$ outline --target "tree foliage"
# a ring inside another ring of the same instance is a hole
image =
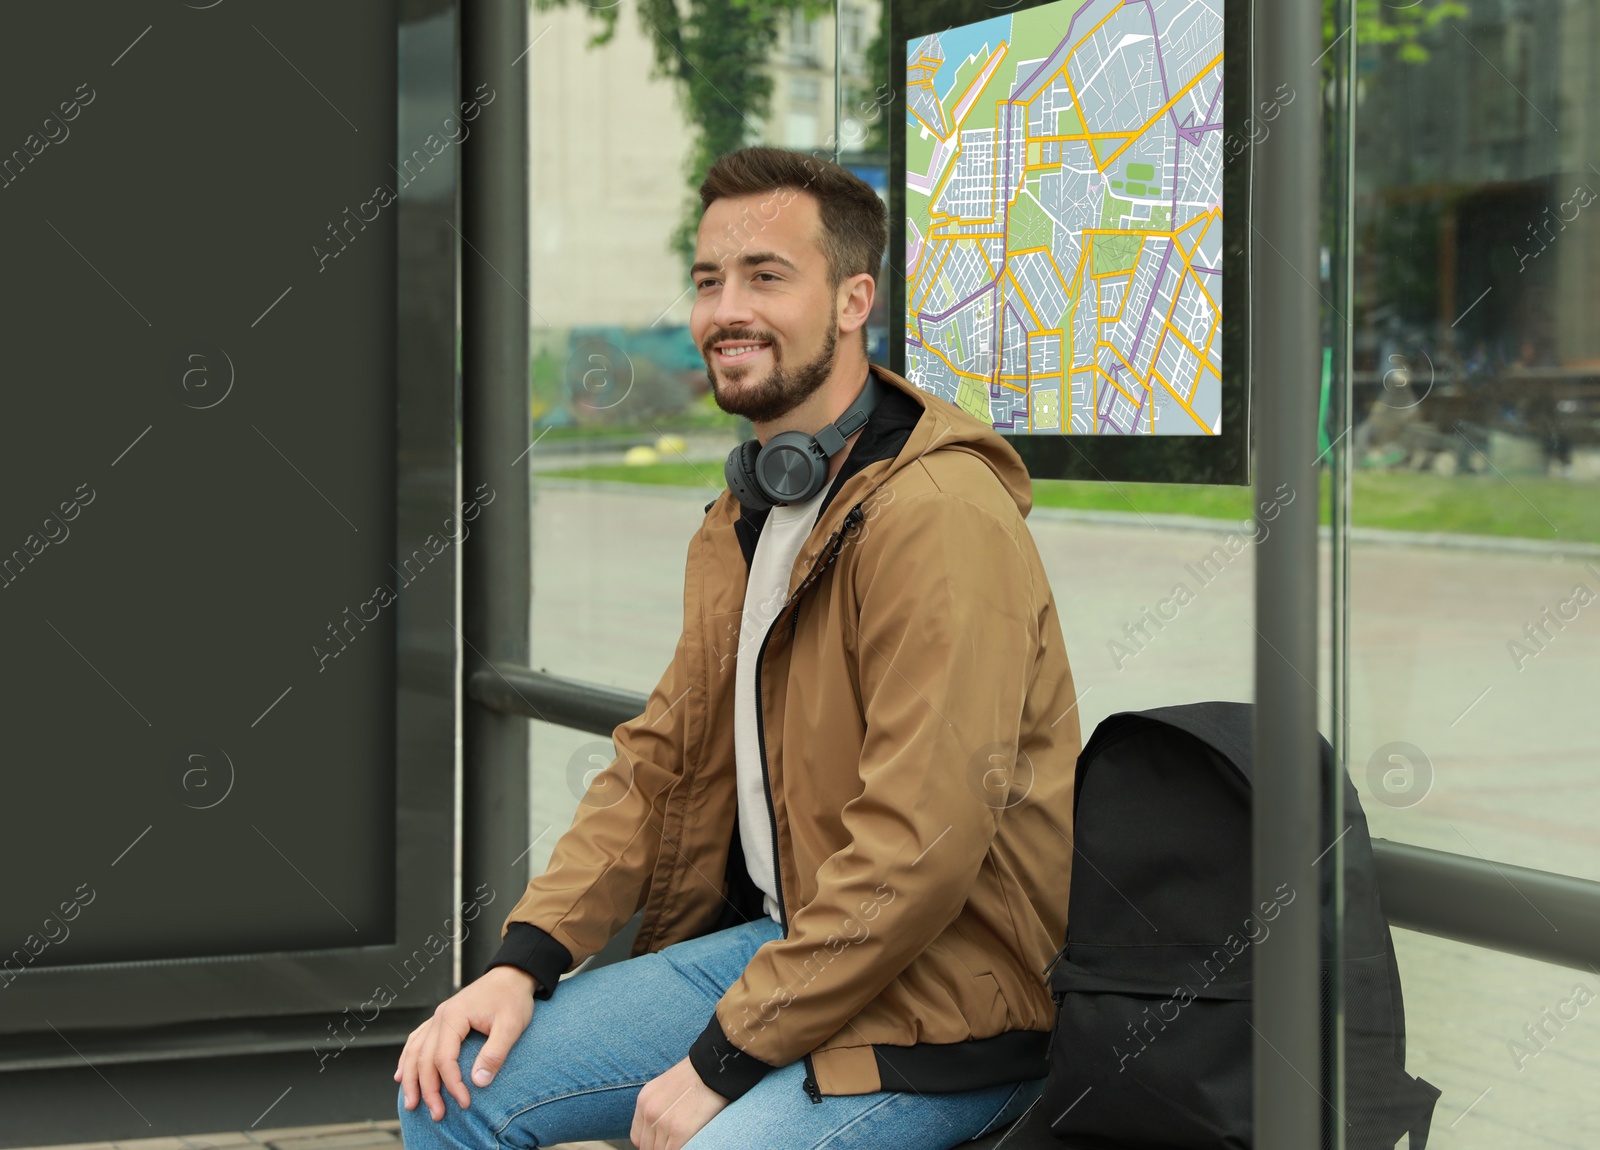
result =
[[[654,61],[651,77],[672,80],[694,138],[684,169],[686,184],[680,219],[669,241],[669,249],[691,263],[701,211],[697,190],[711,164],[723,154],[759,140],[770,109],[773,85],[770,61],[787,18],[798,10],[807,21],[834,13],[834,0],[635,0],[640,30],[652,44]],[[1364,43],[1395,46],[1399,59],[1417,64],[1430,58],[1423,37],[1445,21],[1470,15],[1462,0],[1355,0],[1358,38]],[[529,0],[533,12],[580,6],[587,8],[597,27],[587,44],[593,49],[612,41],[621,11],[621,0]],[[882,0],[879,25],[867,50],[871,84],[878,93],[887,89],[889,5],[900,0]],[[860,144],[867,151],[883,151],[887,145],[887,114],[869,114]],[[1324,41],[1333,41],[1336,0],[1323,0]],[[973,20],[993,15],[992,5],[972,0]]]
[[[1467,18],[1470,14],[1469,8],[1459,0],[1415,0],[1392,3],[1387,0],[1355,0],[1356,33],[1361,43],[1395,46],[1398,59],[1410,63],[1425,63],[1429,58],[1429,51],[1422,38],[1446,20]],[[1335,35],[1336,0],[1323,0],[1324,43],[1330,43]]]
[[[640,29],[653,46],[654,64],[650,77],[673,80],[694,137],[684,171],[687,186],[680,221],[669,241],[669,249],[682,256],[686,267],[692,260],[701,209],[697,191],[712,163],[721,155],[758,141],[771,107],[772,72],[767,66],[789,13],[799,11],[809,20],[833,12],[832,0],[635,0]],[[582,0],[530,0],[533,12],[584,5],[599,26],[587,44],[592,48],[606,44],[614,37],[621,3],[598,4]]]

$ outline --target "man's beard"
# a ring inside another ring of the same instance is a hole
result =
[[[737,387],[725,393],[718,388],[717,369],[711,363],[717,353],[713,347],[708,349],[707,378],[718,406],[729,413],[746,417],[753,422],[770,423],[780,419],[802,403],[826,382],[835,363],[838,330],[835,315],[830,320],[822,349],[815,358],[789,371],[784,368],[777,342],[757,333],[735,331],[719,336],[714,342],[746,339],[767,341],[772,365],[765,379],[753,387],[744,383],[743,376],[733,376],[730,381]],[[741,365],[733,370],[748,375],[752,368]]]

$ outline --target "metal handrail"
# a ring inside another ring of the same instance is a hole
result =
[[[1600,882],[1380,839],[1373,840],[1382,903],[1391,925],[1549,963],[1592,971],[1600,964]],[[608,737],[621,724],[644,713],[648,696],[514,665],[497,664],[468,678],[465,692],[479,704],[501,713],[517,715]]]
[[[1600,964],[1600,882],[1374,838],[1380,896],[1390,923],[1452,940],[1555,964],[1592,971]]]

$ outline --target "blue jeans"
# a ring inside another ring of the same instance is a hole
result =
[[[537,1001],[531,1023],[512,1047],[498,1076],[488,1087],[473,1086],[469,1072],[486,1037],[474,1030],[463,1043],[459,1063],[471,1102],[465,1111],[444,1092],[445,1117],[436,1123],[421,1102],[408,1112],[400,1094],[397,1105],[406,1150],[540,1150],[570,1141],[628,1139],[640,1088],[686,1057],[717,1003],[763,943],[782,936],[778,922],[764,918],[563,979],[550,999]],[[950,1093],[884,1092],[810,1100],[803,1088],[804,1060],[776,1069],[718,1114],[688,1142],[686,1150],[811,1150],[822,1147],[862,1150],[945,1150],[989,1132],[1021,1115],[1039,1097],[1043,1079]]]

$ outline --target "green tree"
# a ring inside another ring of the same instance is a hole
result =
[[[685,169],[686,188],[680,219],[667,245],[688,264],[692,257],[701,210],[697,190],[711,164],[721,155],[757,141],[770,109],[773,76],[766,64],[778,42],[784,19],[797,10],[809,21],[834,13],[834,0],[636,0],[639,27],[653,46],[652,77],[673,80],[694,138]],[[1395,46],[1399,59],[1419,63],[1429,58],[1423,37],[1446,20],[1470,15],[1461,0],[1417,0],[1392,4],[1389,0],[1356,0],[1357,33],[1363,43]],[[598,47],[613,39],[621,7],[615,0],[529,0],[531,11],[542,12],[579,5],[585,6],[598,26],[588,45]],[[874,94],[887,90],[890,5],[900,0],[882,0],[879,25],[868,49],[870,80]],[[857,116],[867,130],[863,150],[882,153],[887,147],[887,117],[895,112],[895,101],[878,100],[880,112]],[[1335,0],[1323,0],[1325,43],[1334,39]],[[992,5],[972,0],[972,20],[994,15]],[[854,96],[846,95],[845,106],[852,109]],[[1331,71],[1331,52],[1322,65]]]
[[[1458,0],[1415,0],[1411,3],[1391,3],[1386,0],[1356,0],[1355,9],[1356,33],[1361,43],[1396,46],[1398,58],[1408,63],[1425,63],[1429,58],[1428,48],[1421,38],[1445,20],[1465,18],[1471,14],[1469,8]],[[1324,43],[1330,43],[1335,35],[1336,0],[1323,0]]]
[[[669,240],[669,249],[682,257],[686,268],[692,260],[701,209],[697,191],[712,163],[720,156],[757,141],[771,105],[772,74],[766,65],[778,41],[783,22],[790,12],[800,11],[807,20],[833,13],[833,0],[636,0],[640,29],[653,46],[654,60],[651,77],[673,80],[694,136],[684,173],[687,184],[680,221]],[[586,6],[599,27],[587,44],[592,48],[609,43],[615,32],[621,4],[585,0],[530,0],[530,11],[546,12],[559,7]]]

